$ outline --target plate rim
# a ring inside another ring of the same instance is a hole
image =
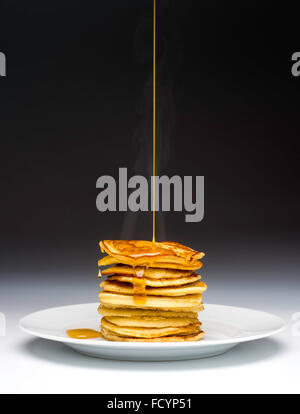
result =
[[[241,309],[244,311],[257,312],[276,318],[281,325],[279,328],[265,332],[250,335],[246,336],[215,340],[213,339],[204,341],[186,342],[131,342],[109,341],[94,339],[84,339],[86,340],[64,337],[59,337],[55,335],[37,332],[24,326],[25,321],[36,314],[46,312],[59,310],[76,306],[94,306],[97,308],[99,304],[96,302],[92,302],[88,303],[84,303],[58,306],[39,310],[28,314],[24,316],[19,320],[18,327],[24,332],[36,337],[72,345],[84,345],[94,347],[131,348],[139,348],[143,349],[148,348],[177,348],[175,347],[190,348],[207,347],[211,346],[235,344],[257,340],[269,337],[279,333],[285,330],[287,326],[286,321],[281,317],[275,314],[251,308],[228,305],[209,303],[205,304],[205,307],[210,306],[214,306],[228,308],[236,310]]]

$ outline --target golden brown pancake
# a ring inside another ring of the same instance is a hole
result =
[[[195,282],[200,279],[202,279],[200,275],[195,274],[187,277],[172,278],[164,279],[149,279],[145,277],[142,279],[144,282],[146,286],[153,287],[179,286],[184,285]],[[134,280],[134,276],[112,275],[114,276],[109,276],[107,280],[112,281],[116,280],[117,281],[122,282],[129,283],[133,284]]]
[[[105,316],[101,321],[101,328],[106,329],[105,330],[115,334],[127,337],[146,338],[157,338],[165,336],[174,335],[178,336],[195,334],[200,332],[200,323],[198,322],[189,324],[185,326],[173,327],[151,328],[147,328],[127,326],[119,326],[107,321]]]
[[[171,257],[182,258],[186,261],[190,261],[200,259],[204,257],[204,253],[196,251],[188,247],[175,242],[153,242],[141,240],[105,240],[100,242],[101,251],[106,253],[114,257],[121,256],[129,257],[135,260],[141,257]]]
[[[100,247],[102,252],[106,252],[109,256],[114,257],[120,263],[128,264],[134,267],[139,265],[152,266],[152,263],[171,263],[186,266],[197,266],[197,261],[203,257],[204,253],[196,251],[178,243],[170,242],[154,242],[138,240],[138,241],[130,240],[132,241],[120,240],[106,240],[100,242]]]
[[[199,306],[202,304],[202,295],[191,295],[180,297],[165,297],[147,296],[145,303],[141,304],[135,303],[133,296],[128,295],[124,295],[103,291],[102,290],[99,294],[100,303],[108,307],[116,308],[120,307],[123,308],[146,309],[153,309],[179,311],[198,311],[203,307]]]
[[[189,318],[193,319],[198,317],[198,313],[193,311],[185,312],[180,312],[165,310],[138,309],[124,308],[109,308],[103,305],[99,305],[98,310],[99,313],[104,316],[117,316],[126,318],[147,317],[155,317],[178,318]],[[204,305],[200,305],[200,311],[204,309]]]
[[[194,294],[202,294],[207,288],[205,283],[200,281],[201,282],[197,282],[175,287],[146,287],[146,296],[182,296]],[[133,295],[134,291],[132,283],[127,283],[116,281],[106,280],[101,283],[100,287],[105,291],[113,292],[123,294]]]
[[[137,276],[152,279],[162,279],[173,278],[171,279],[182,277],[187,277],[195,274],[193,270],[166,269],[164,268],[146,268],[139,266],[135,268],[125,265],[115,265],[101,271],[103,276],[108,275],[120,275]]]
[[[135,317],[127,318],[116,316],[106,316],[105,320],[115,325],[119,326],[136,327],[151,328],[174,327],[186,326],[192,324],[199,323],[198,318],[182,318],[184,317],[179,318],[169,317],[170,318],[162,317],[157,317],[153,316],[149,317]]]
[[[196,270],[202,267],[203,263],[198,260],[193,261],[187,264],[183,264],[167,262],[151,262],[149,266],[149,262],[145,261],[141,263],[138,263],[138,265],[153,268],[179,269],[180,270]],[[98,266],[105,266],[115,264],[122,264],[131,265],[131,260],[122,259],[118,259],[114,257],[110,256],[106,256],[104,257],[98,261]]]
[[[142,338],[126,337],[115,334],[105,329],[101,329],[103,336],[106,340],[122,342],[185,342],[198,341],[202,339],[204,335],[204,334],[203,330],[198,333],[190,335],[174,336],[170,336],[148,339],[150,338]]]

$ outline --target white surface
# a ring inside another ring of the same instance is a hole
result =
[[[300,312],[299,284],[285,279],[285,283],[263,283],[261,280],[269,275],[262,274],[260,281],[253,282],[253,274],[243,274],[243,278],[230,280],[231,276],[222,272],[217,282],[210,279],[209,286],[205,301],[258,309],[279,315],[289,322],[288,328],[274,337],[241,344],[225,354],[215,357],[196,360],[172,362],[137,362],[115,361],[92,358],[77,353],[67,348],[64,344],[30,337],[18,328],[18,321],[26,314],[45,308],[67,304],[96,301],[98,284],[90,275],[80,279],[65,277],[64,273],[53,279],[52,275],[32,278],[24,274],[21,281],[12,275],[6,281],[2,278],[0,292],[0,311],[6,315],[6,336],[0,338],[0,391],[10,393],[140,393],[279,393],[300,392],[300,339],[299,318],[292,321],[292,315]],[[274,271],[268,279],[274,278]]]
[[[199,314],[206,335],[203,340],[195,342],[155,343],[115,342],[106,341],[102,338],[81,340],[67,337],[66,329],[81,328],[99,330],[99,323],[100,317],[97,311],[98,303],[91,303],[52,308],[32,313],[22,318],[19,324],[20,328],[31,335],[50,340],[61,342],[75,350],[91,356],[109,359],[137,361],[160,361],[185,360],[215,356],[223,353],[240,343],[268,337],[282,331],[285,325],[282,319],[272,314],[244,308],[228,306],[206,304],[204,311]]]

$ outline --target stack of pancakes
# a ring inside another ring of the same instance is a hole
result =
[[[204,333],[201,329],[201,324],[198,319],[198,312],[204,309],[202,302],[202,294],[206,289],[205,283],[200,281],[201,276],[194,272],[202,266],[200,260],[205,254],[174,242],[163,242],[106,240],[100,242],[101,251],[108,254],[98,262],[99,267],[109,266],[99,272],[99,276],[108,275],[107,279],[100,284],[102,289],[99,294],[100,304],[98,311],[103,316],[101,322],[101,331],[105,339],[115,341],[156,342],[196,341],[203,337]]]

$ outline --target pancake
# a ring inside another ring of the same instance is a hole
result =
[[[193,318],[182,318],[184,317],[179,318],[169,317],[170,318],[153,316],[149,317],[135,317],[127,318],[116,316],[106,316],[105,320],[113,324],[118,326],[137,327],[141,327],[145,328],[147,327],[151,328],[174,327],[186,326],[195,323],[199,323],[197,317]]]
[[[195,282],[200,279],[202,279],[200,275],[195,274],[187,277],[172,278],[166,279],[149,279],[143,276],[143,280],[146,286],[153,287],[179,286]],[[133,281],[134,277],[132,276],[112,275],[114,276],[109,276],[107,280],[112,281],[116,280],[117,281],[122,282],[129,283],[133,284],[134,280]]]
[[[113,257],[120,260],[120,263],[124,263],[124,260],[132,266],[136,266],[140,264],[155,262],[156,263],[160,262],[175,263],[186,265],[204,257],[204,253],[196,251],[190,248],[175,242],[154,242],[139,240],[105,240],[100,242],[101,251],[104,252]]]
[[[194,274],[193,270],[168,269],[156,268],[144,268],[139,266],[135,268],[125,265],[115,265],[101,271],[101,275],[123,275],[138,276],[140,273],[144,278],[155,279],[159,279],[159,280],[163,279],[172,278],[187,277]]]
[[[128,295],[124,295],[102,291],[99,294],[100,303],[105,305],[107,307],[117,308],[118,307],[124,308],[147,309],[152,309],[182,311],[199,311],[202,307],[202,295],[191,295],[180,297],[165,297],[147,296],[145,303],[141,304],[135,303],[133,296]]]
[[[188,263],[184,264],[168,262],[155,262],[144,260],[140,260],[140,262],[135,265],[142,265],[146,267],[155,268],[177,269],[182,270],[196,270],[202,267],[203,263],[198,260]],[[107,255],[98,261],[98,266],[106,266],[114,264],[119,264],[132,265],[132,260],[127,259],[123,258],[118,259],[118,258]]]
[[[166,310],[137,309],[123,308],[109,308],[105,306],[101,305],[97,308],[99,313],[104,316],[117,316],[125,318],[148,317],[155,317],[178,318],[189,318],[193,319],[198,317],[198,313],[193,311],[185,312],[178,312]],[[204,309],[203,305],[200,305],[200,310]]]
[[[207,288],[205,282],[197,282],[175,287],[146,287],[146,296],[182,296],[194,294],[200,294],[204,292]],[[127,283],[116,281],[106,280],[101,283],[100,287],[105,291],[113,292],[123,294],[133,295],[134,291],[132,283]],[[137,278],[133,278],[139,281],[142,279]]]
[[[128,337],[124,337],[110,332],[105,329],[102,329],[101,331],[105,339],[110,341],[127,342],[185,342],[198,341],[202,339],[205,333],[202,331],[196,334],[189,335],[175,336],[169,336],[156,338],[152,339],[146,338],[141,339],[141,338]]]
[[[144,338],[157,338],[165,336],[174,335],[178,336],[195,334],[200,332],[200,323],[198,322],[190,324],[185,326],[173,327],[151,328],[146,328],[127,326],[119,326],[109,322],[106,320],[105,316],[101,321],[101,329],[104,329],[115,334],[127,337]]]

